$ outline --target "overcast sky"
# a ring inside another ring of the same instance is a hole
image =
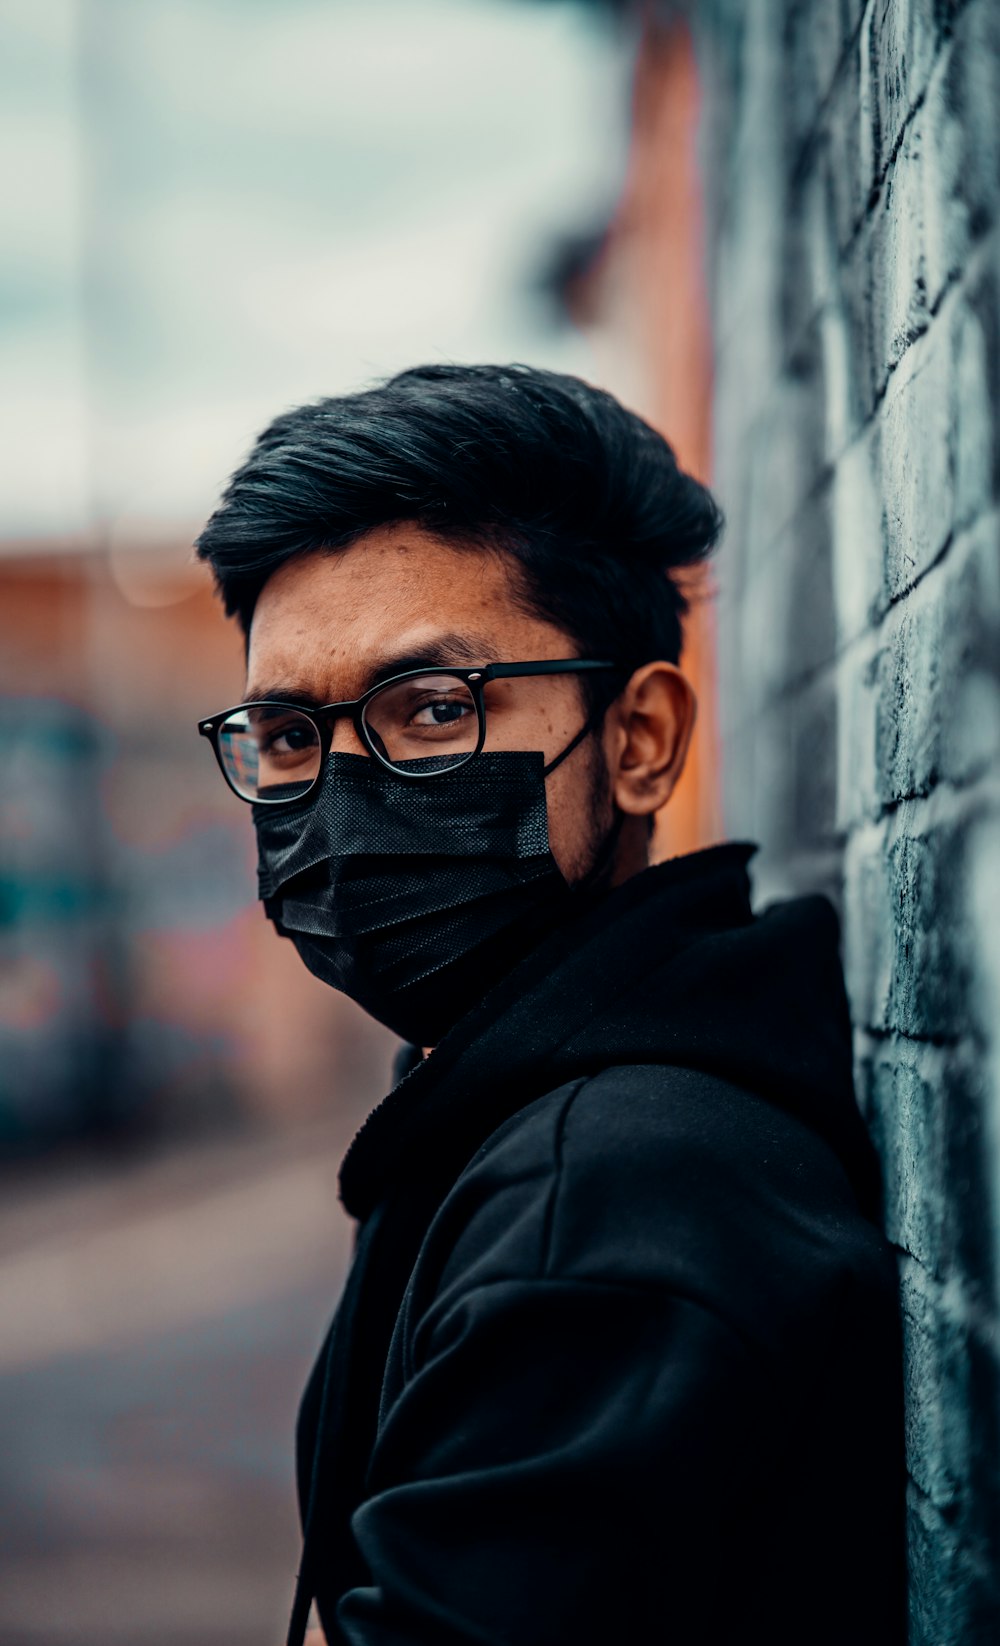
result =
[[[5,0],[0,15],[0,256],[0,540],[44,542],[101,526],[131,538],[195,528],[257,429],[278,410],[312,396],[360,387],[388,372],[427,359],[525,359],[587,374],[592,360],[580,336],[555,324],[531,280],[558,237],[593,225],[609,207],[621,176],[627,99],[625,55],[596,7],[507,0]]]

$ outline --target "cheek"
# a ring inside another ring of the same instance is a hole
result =
[[[571,883],[584,875],[591,866],[601,843],[613,823],[613,810],[608,775],[598,745],[589,742],[579,748],[547,781],[547,803],[550,849],[563,875]],[[577,759],[580,767],[574,769]]]

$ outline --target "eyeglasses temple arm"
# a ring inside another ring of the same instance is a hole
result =
[[[487,681],[496,678],[542,675],[561,673],[619,669],[621,666],[609,661],[584,659],[568,659],[504,664],[499,663],[487,665],[482,672],[482,680]]]

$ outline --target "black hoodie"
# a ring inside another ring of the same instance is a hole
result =
[[[822,897],[797,898],[753,915],[746,864],[756,847],[737,841],[675,858],[641,873],[544,941],[409,1073],[364,1123],[341,1166],[341,1197],[360,1225],[345,1292],[303,1400],[297,1442],[305,1545],[290,1639],[299,1639],[313,1594],[330,1646],[588,1646],[593,1643],[768,1641],[768,1646],[897,1646],[904,1640],[902,1386],[894,1261],[879,1225],[879,1169],[853,1096],[850,1029],[833,907]]]

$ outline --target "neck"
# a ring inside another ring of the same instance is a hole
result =
[[[621,827],[608,884],[609,888],[617,886],[649,867],[650,861],[649,849],[650,839],[646,817],[629,817]]]

